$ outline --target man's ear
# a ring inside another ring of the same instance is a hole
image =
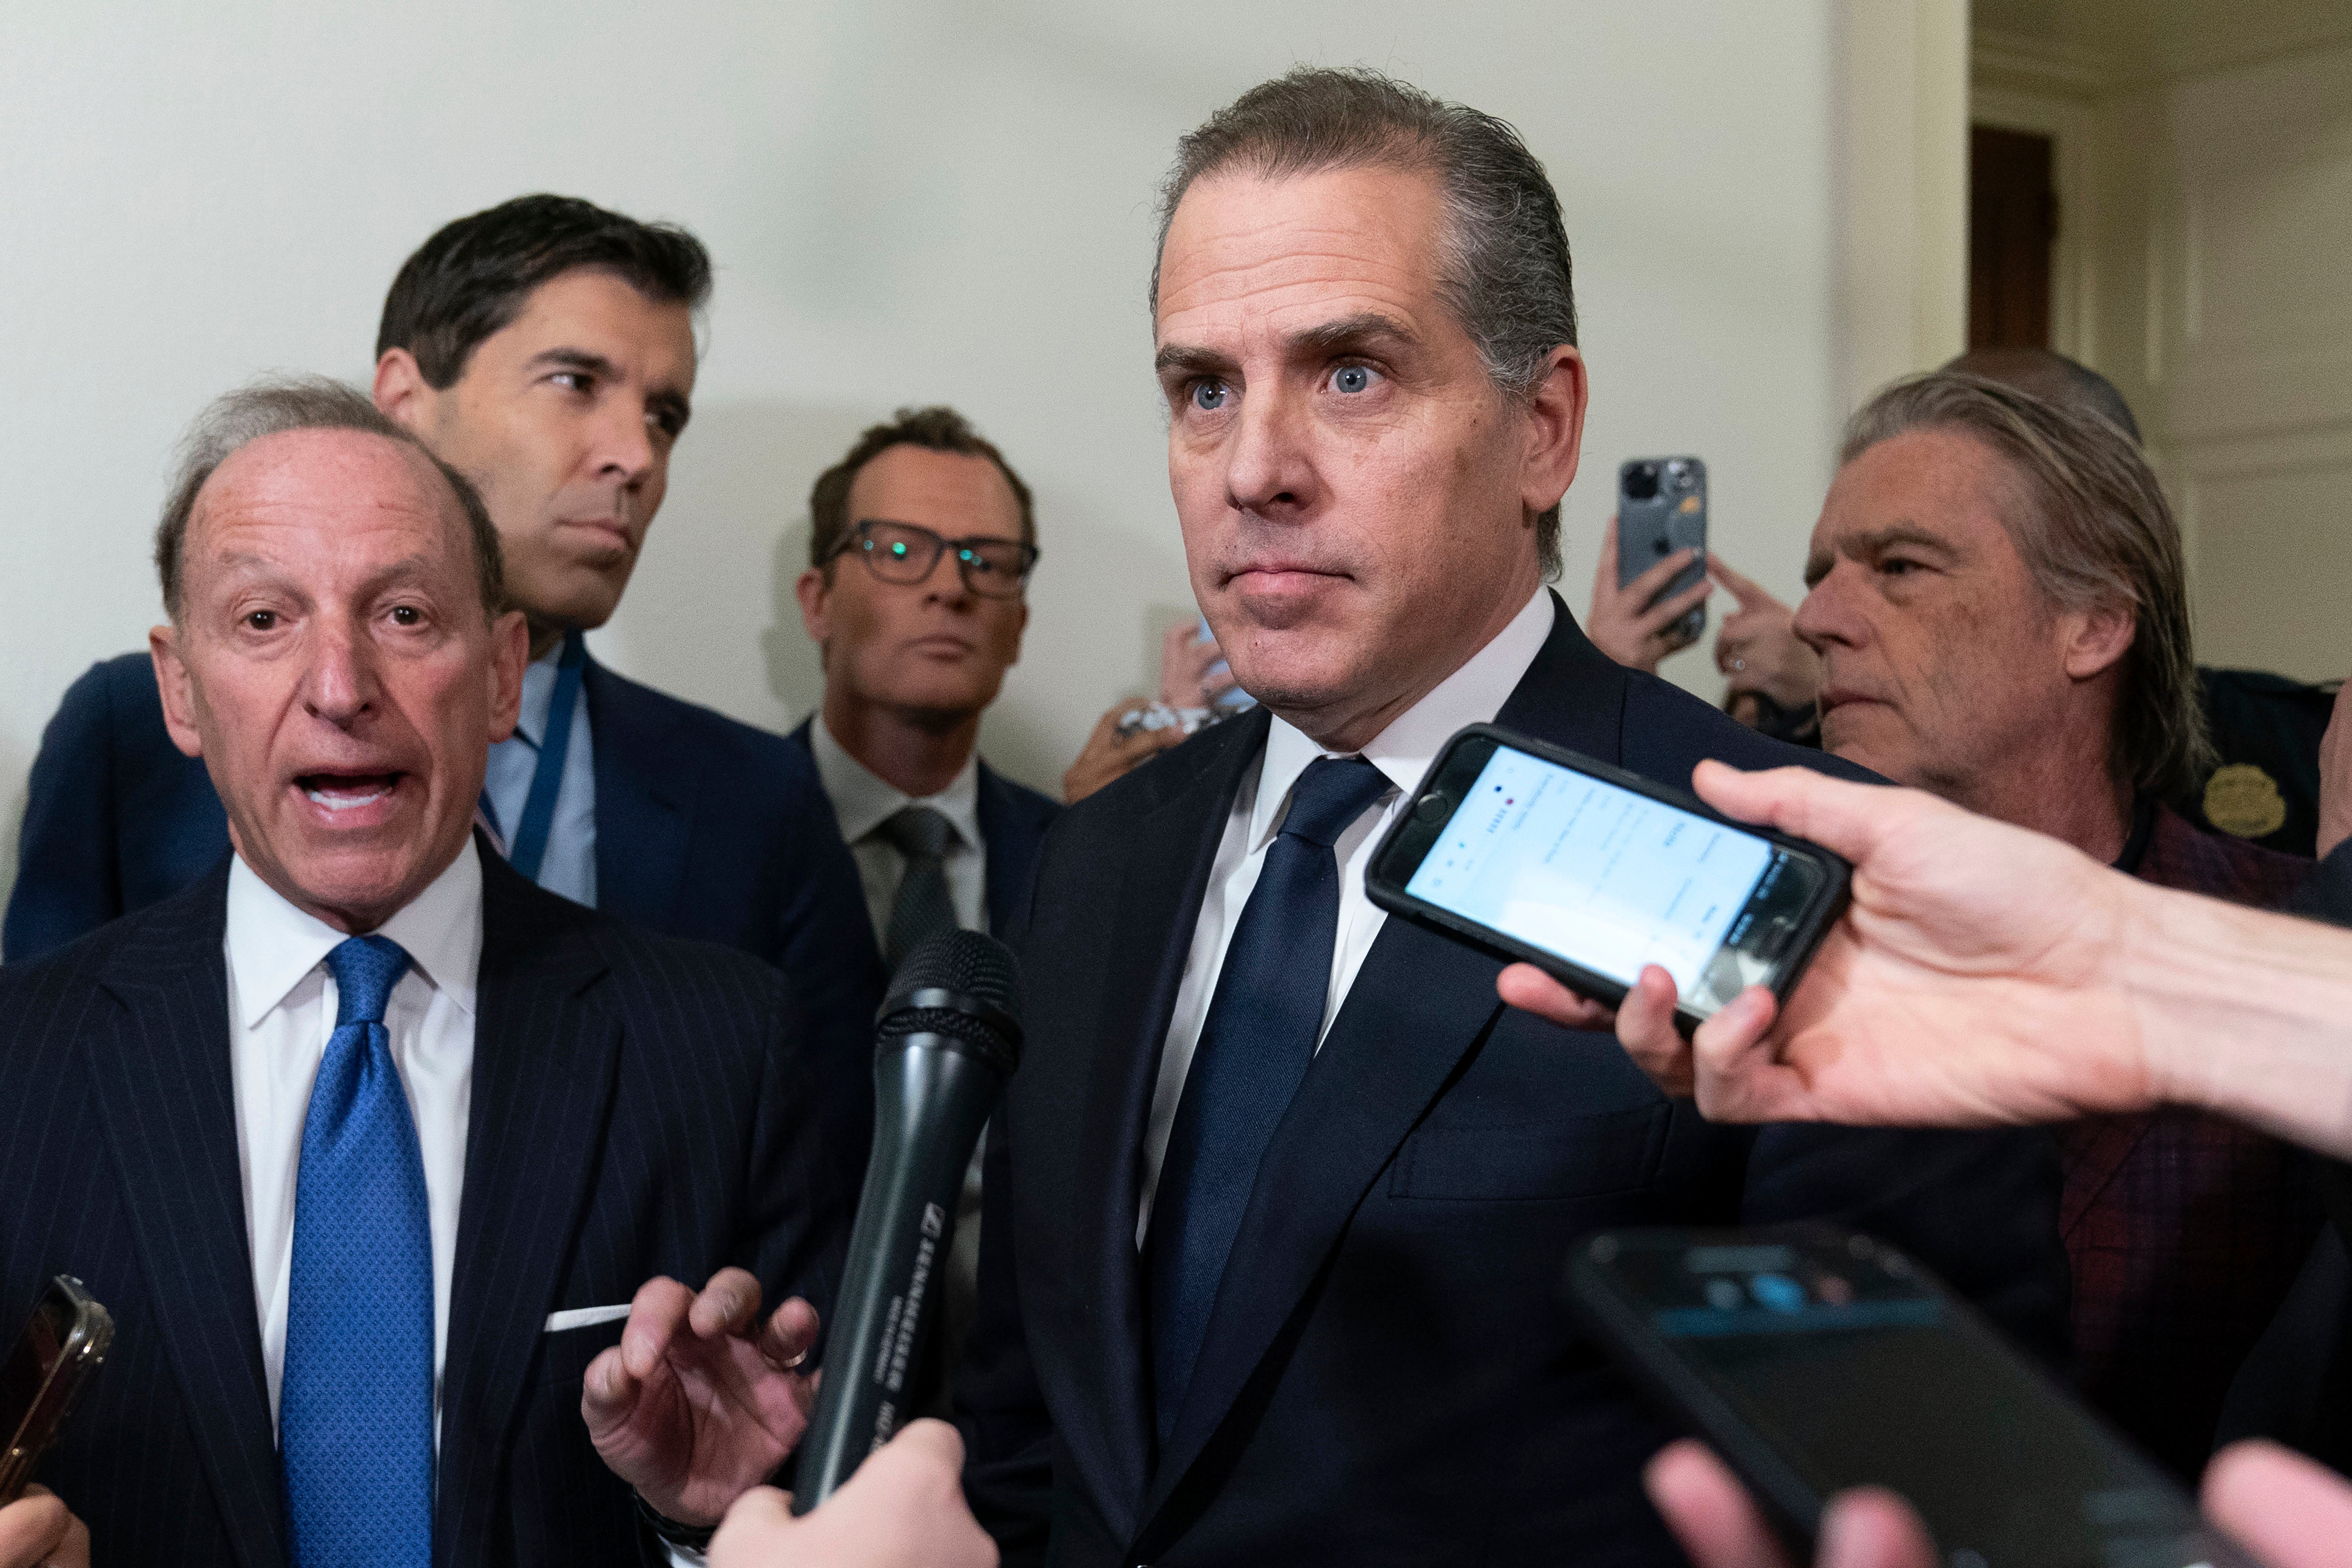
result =
[[[436,400],[435,391],[426,381],[413,354],[406,348],[388,348],[377,362],[372,391],[373,400],[379,411],[420,438],[427,433]]]
[[[494,745],[510,737],[518,724],[524,671],[529,662],[529,631],[523,612],[510,610],[497,617],[491,626],[489,742]]]
[[[149,636],[151,658],[155,673],[167,731],[175,747],[191,759],[202,757],[202,742],[195,717],[197,704],[193,679],[179,647],[180,629],[169,624],[152,627]]]
[[[2136,637],[2136,616],[2130,606],[2109,606],[2069,614],[2062,618],[2063,664],[2067,676],[2075,680],[2092,679],[2119,662],[2132,646]]]
[[[831,634],[829,596],[831,585],[824,569],[812,567],[803,571],[796,581],[795,595],[803,616],[804,628],[810,639],[823,648]]]
[[[1577,473],[1589,397],[1588,373],[1577,348],[1563,343],[1551,351],[1541,376],[1528,394],[1524,412],[1528,437],[1522,475],[1522,502],[1529,515],[1538,514],[1559,504]]]

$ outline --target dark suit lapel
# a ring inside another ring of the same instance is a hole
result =
[[[1080,1135],[1050,1189],[1087,1196],[1066,1206],[1071,1276],[1092,1299],[1082,1323],[1090,1337],[1072,1351],[1070,1365],[1102,1369],[1103,1383],[1077,1409],[1055,1412],[1063,1437],[1094,1482],[1093,1493],[1113,1507],[1127,1508],[1144,1495],[1152,1447],[1146,1304],[1135,1235],[1144,1130],[1172,1011],[1213,860],[1241,782],[1262,754],[1268,721],[1262,711],[1233,720],[1221,754],[1154,804],[1133,826],[1133,843],[1106,950],[1111,954],[1090,1055],[1079,1064],[1055,1063],[1056,1069],[1076,1068],[1084,1079],[1068,1089]],[[1114,1522],[1122,1529],[1141,1522],[1139,1517]]]
[[[153,1294],[152,1313],[223,1521],[245,1568],[278,1568],[286,1555],[282,1488],[262,1356],[238,1151],[224,952],[226,861],[212,875],[158,909],[141,932],[116,950],[98,976],[123,1009],[85,1035],[91,1087],[101,1113],[142,1270]]]
[[[445,1371],[441,1472],[435,1541],[436,1563],[491,1561],[506,1455],[523,1390],[589,1201],[614,1093],[621,1041],[620,1024],[586,994],[606,966],[589,932],[562,915],[568,906],[530,886],[495,856],[484,854],[484,943],[479,976],[471,1104]]]
[[[668,741],[675,717],[643,700],[640,689],[591,660],[583,673],[594,753],[597,907],[631,923],[656,931],[669,929],[678,904],[692,822],[691,795],[677,774],[693,762],[677,754]]]
[[[1147,1521],[1168,1500],[1319,1275],[1361,1199],[1502,1009],[1494,989],[1498,962],[1393,917],[1385,922],[1264,1158],[1187,1394],[1143,1513]],[[1612,763],[1619,757],[1624,684],[1622,669],[1591,648],[1556,596],[1554,627],[1496,721]]]
[[[986,851],[984,899],[991,931],[1002,938],[1011,932],[1024,909],[1043,837],[1044,825],[1034,818],[1034,810],[982,762],[978,766],[976,816]]]

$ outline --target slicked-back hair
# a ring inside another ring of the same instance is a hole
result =
[[[446,225],[405,260],[385,299],[375,352],[378,360],[391,348],[406,348],[427,384],[443,390],[458,381],[475,347],[513,321],[534,289],[565,273],[584,268],[616,275],[650,300],[700,310],[709,295],[712,270],[707,250],[692,234],[676,225],[644,223],[574,197],[541,194],[518,197]]]
[[[1440,188],[1444,212],[1437,291],[1449,311],[1475,343],[1495,386],[1517,402],[1531,397],[1554,348],[1578,343],[1570,250],[1558,196],[1541,163],[1509,123],[1368,68],[1300,68],[1251,89],[1179,141],[1175,163],[1161,185],[1150,301],[1156,318],[1160,281],[1160,259],[1176,208],[1191,186],[1204,178],[1234,171],[1270,180],[1356,168],[1385,168],[1428,175]],[[1548,581],[1561,572],[1558,505],[1537,519],[1539,563]]]
[[[847,546],[855,521],[848,516],[848,498],[856,475],[870,461],[893,447],[903,446],[986,458],[1005,478],[1018,504],[1023,541],[1034,546],[1037,541],[1032,492],[993,444],[982,437],[961,413],[947,405],[899,408],[889,420],[868,427],[842,458],[818,477],[811,491],[811,565],[829,572],[832,561]]]
[[[167,615],[178,625],[183,607],[183,562],[186,533],[200,494],[212,475],[240,448],[266,437],[304,430],[349,430],[374,436],[420,453],[447,483],[467,522],[473,563],[486,619],[495,618],[506,606],[499,539],[480,495],[472,483],[352,388],[326,377],[291,376],[267,379],[222,395],[199,415],[183,441],[154,542],[154,558]]]
[[[2216,757],[2199,696],[2180,531],[2160,486],[2136,443],[2102,415],[2042,399],[2010,384],[1968,374],[1937,372],[1896,382],[1875,395],[1847,424],[1841,465],[1886,440],[1913,430],[1948,430],[1974,438],[2006,461],[2019,504],[2000,508],[2000,520],[2037,589],[2057,611],[2126,608],[2135,621],[2110,741],[2110,774],[2136,790],[2172,803],[2189,796],[2210,771]]]

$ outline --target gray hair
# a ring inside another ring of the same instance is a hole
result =
[[[166,612],[176,625],[183,610],[183,556],[186,532],[200,492],[216,469],[244,446],[270,436],[310,429],[350,430],[375,436],[421,453],[448,483],[467,524],[475,569],[486,617],[495,617],[505,606],[502,559],[498,534],[476,487],[354,389],[324,376],[285,376],[260,381],[221,396],[199,415],[182,443],[164,509],[155,534],[154,556]]]
[[[1555,348],[1578,342],[1570,256],[1558,197],[1541,164],[1510,124],[1368,68],[1299,68],[1249,90],[1179,141],[1175,164],[1161,185],[1150,301],[1156,315],[1160,281],[1159,261],[1176,207],[1194,182],[1235,167],[1269,179],[1362,167],[1387,167],[1434,176],[1446,209],[1438,296],[1475,344],[1495,386],[1515,401],[1531,396]],[[1559,506],[1554,505],[1536,521],[1539,564],[1548,581],[1561,572]]]
[[[1980,376],[1940,371],[1899,381],[1877,393],[1848,423],[1840,464],[1912,429],[1950,430],[1972,437],[2008,461],[2024,505],[2002,509],[2000,520],[2037,589],[2061,610],[2126,609],[2135,619],[2110,744],[2111,775],[2164,801],[2189,796],[2210,772],[2216,757],[2202,707],[2194,658],[2181,535],[2162,489],[2137,446],[2108,419],[2086,408],[2065,406]]]

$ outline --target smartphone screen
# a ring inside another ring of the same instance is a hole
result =
[[[1813,1244],[1730,1238],[1695,1243],[1685,1234],[1627,1232],[1591,1239],[1571,1274],[1570,1292],[1590,1302],[1597,1292],[1617,1310],[1597,1314],[1605,1333],[1636,1362],[1671,1362],[1705,1392],[1686,1413],[1753,1483],[1760,1451],[1798,1483],[1811,1508],[1854,1485],[1886,1485],[1915,1503],[1952,1565],[2144,1562],[2153,1568],[2225,1561],[2180,1489],[1888,1247],[1843,1234]]]
[[[1684,1011],[1707,1016],[1751,984],[1770,984],[1825,879],[1822,865],[1772,840],[1513,747],[1497,744],[1465,789],[1457,784],[1445,792],[1457,805],[1404,885],[1408,896],[1630,987],[1646,964],[1661,965],[1674,977]]]

